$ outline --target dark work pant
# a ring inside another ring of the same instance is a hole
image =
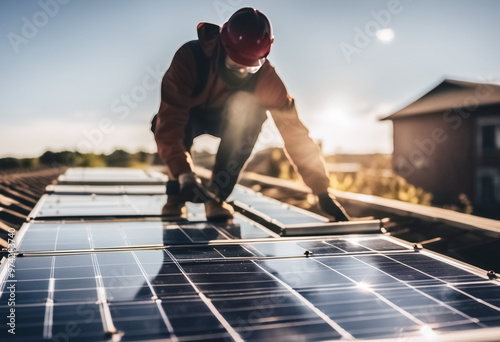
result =
[[[215,162],[211,183],[211,187],[222,200],[226,199],[231,193],[237,181],[240,172],[251,153],[261,131],[262,125],[267,118],[265,109],[259,105],[252,94],[244,92],[237,92],[229,97],[223,108],[212,109],[202,108],[195,108],[191,110],[189,119],[186,126],[184,143],[186,150],[190,151],[195,138],[204,134],[209,134],[221,139]]]

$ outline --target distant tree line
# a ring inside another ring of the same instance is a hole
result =
[[[120,149],[108,154],[83,153],[70,151],[63,151],[59,152],[47,151],[40,156],[35,158],[14,158],[10,157],[4,158],[0,158],[0,170],[19,169],[29,169],[43,167],[59,167],[63,166],[74,167],[141,167],[151,165],[160,165],[162,164],[157,154],[145,152],[129,153]]]

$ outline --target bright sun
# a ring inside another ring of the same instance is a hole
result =
[[[394,30],[390,28],[383,28],[385,29],[381,29],[376,32],[376,36],[381,42],[386,44],[390,43],[393,39],[395,34],[394,35]]]

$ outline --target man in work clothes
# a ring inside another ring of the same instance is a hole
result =
[[[239,173],[250,155],[269,111],[284,141],[287,156],[296,170],[318,198],[321,209],[341,222],[349,219],[342,207],[328,191],[329,181],[325,162],[318,147],[308,135],[308,131],[298,117],[294,102],[274,68],[266,58],[274,39],[270,23],[265,15],[253,8],[241,8],[221,27],[207,23],[198,24],[198,39],[184,44],[176,53],[162,81],[160,108],[152,126],[160,157],[167,166],[169,179],[167,186],[168,201],[163,210],[165,216],[186,216],[185,202],[205,203],[207,219],[232,218],[233,208],[224,202],[231,193],[237,181]],[[221,138],[210,182],[206,188],[194,173],[190,151],[194,138],[203,134],[208,134]]]

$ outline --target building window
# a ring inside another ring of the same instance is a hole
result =
[[[477,188],[477,199],[476,204],[483,208],[489,208],[493,207],[497,208],[500,203],[500,170],[492,169],[478,169]]]
[[[482,204],[491,204],[496,202],[495,190],[495,186],[494,178],[490,176],[484,176],[480,178],[480,185],[479,183],[481,196],[479,199]]]
[[[485,125],[481,127],[481,149],[484,154],[496,154],[500,153],[500,125]]]

